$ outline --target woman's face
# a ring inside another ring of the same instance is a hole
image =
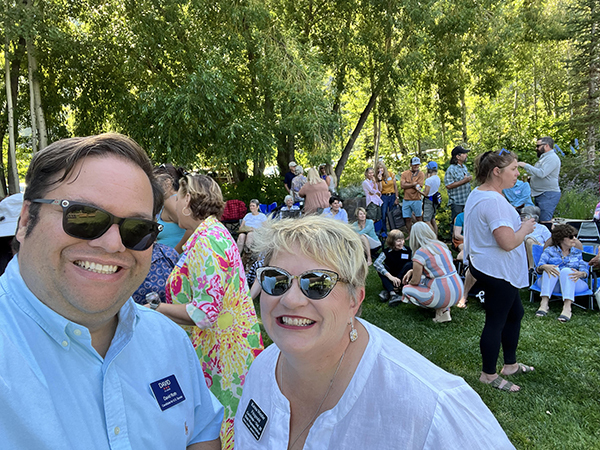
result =
[[[285,205],[289,208],[290,208],[294,205],[292,204],[294,203],[292,198],[287,198],[289,199],[285,200]]]
[[[299,288],[298,280],[294,279],[289,290],[280,296],[271,296],[262,291],[261,296],[261,315],[266,331],[283,353],[314,358],[322,355],[330,349],[333,353],[338,351],[338,347],[345,348],[349,341],[350,321],[357,311],[364,296],[364,288],[356,290],[358,302],[351,297],[345,283],[339,281],[329,295],[319,300],[312,300],[306,297]],[[293,253],[279,252],[272,259],[270,265],[284,269],[292,275],[299,275],[309,270],[322,269],[334,270],[333,267],[324,266],[304,255],[297,247]]]
[[[250,211],[253,215],[257,215],[259,212],[259,206],[254,203],[250,203],[249,206]]]
[[[405,238],[403,236],[402,238],[398,238],[394,240],[394,250],[401,250],[403,247],[405,242]]]
[[[499,178],[501,182],[501,188],[504,189],[512,188],[515,184],[519,176],[518,163],[516,159],[507,166],[501,169],[500,168]]]
[[[370,180],[371,179],[372,179],[374,175],[374,171],[373,169],[369,169],[366,173],[366,178]]]
[[[361,220],[361,222],[366,220],[366,216],[365,212],[361,211],[360,210],[357,214],[357,217],[360,222]]]
[[[571,235],[566,237],[561,241],[560,246],[561,248],[565,248],[570,250],[572,248],[576,245],[576,237],[575,235]]]

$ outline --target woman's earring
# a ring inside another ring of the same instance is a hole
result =
[[[351,316],[351,323],[350,321],[351,329],[349,335],[350,336],[350,340],[351,342],[355,342],[357,340],[358,336],[357,330],[354,328],[353,319]]]
[[[182,214],[187,217],[191,215],[191,209],[187,206],[182,209]],[[187,208],[188,212],[186,214],[186,210]]]

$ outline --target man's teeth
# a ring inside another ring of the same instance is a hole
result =
[[[282,322],[285,324],[293,326],[306,326],[310,325],[314,323],[314,321],[308,319],[304,319],[285,317],[286,316],[282,317]]]
[[[97,263],[86,261],[77,261],[75,262],[78,266],[90,271],[103,274],[112,274],[116,272],[119,266],[115,265],[105,265]]]

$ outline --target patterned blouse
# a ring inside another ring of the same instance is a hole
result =
[[[538,267],[544,264],[556,265],[560,269],[567,267],[583,272],[588,273],[589,267],[587,263],[583,260],[582,251],[574,247],[570,249],[570,253],[566,256],[562,256],[562,250],[557,246],[553,245],[546,248],[543,252],[538,263]]]
[[[249,291],[243,266],[237,246],[226,228],[215,217],[210,216],[201,223],[185,244],[183,253],[167,282],[167,301],[176,304],[186,304],[187,313],[197,326],[183,326],[189,335],[202,366],[208,387],[225,408],[225,415],[221,431],[222,449],[233,449],[233,423],[246,375],[251,363],[264,348],[255,309]]]

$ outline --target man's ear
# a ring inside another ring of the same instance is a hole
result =
[[[30,218],[29,209],[31,205],[31,201],[26,200],[23,203],[20,215],[17,226],[17,229],[15,237],[18,242],[22,243],[26,235],[28,226],[30,222]]]

